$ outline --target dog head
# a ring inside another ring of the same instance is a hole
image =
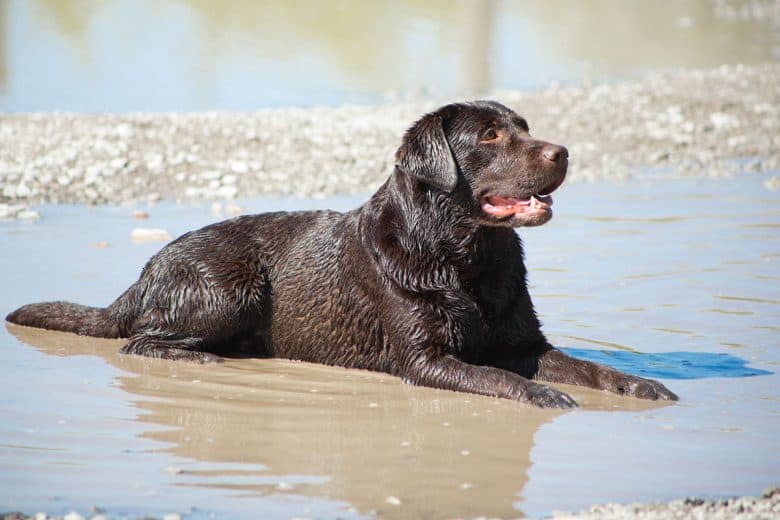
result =
[[[424,116],[408,129],[396,156],[397,168],[430,188],[448,193],[458,190],[468,190],[469,209],[480,224],[494,226],[536,226],[547,222],[552,216],[552,193],[564,182],[568,163],[568,152],[565,147],[532,138],[526,121],[512,110],[492,100],[448,105]]]

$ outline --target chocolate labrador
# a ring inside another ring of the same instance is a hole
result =
[[[146,264],[138,280],[106,309],[65,302],[29,304],[9,314],[8,322],[92,336],[128,339],[121,353],[200,362],[217,361],[223,356],[272,356],[390,373],[414,384],[518,400],[545,407],[576,407],[573,398],[539,381],[575,384],[648,399],[678,399],[674,394],[658,382],[626,374],[603,365],[572,358],[550,345],[543,335],[527,289],[522,243],[513,228],[542,225],[552,218],[552,194],[565,180],[568,153],[565,147],[531,138],[526,120],[498,102],[484,101],[449,105],[423,116],[405,132],[392,175],[362,207],[346,213],[327,211],[283,212],[237,217],[187,233],[167,245]]]

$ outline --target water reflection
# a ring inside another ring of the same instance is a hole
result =
[[[780,44],[773,20],[736,22],[716,17],[714,1],[686,0],[671,2],[628,2],[616,3],[610,0],[594,0],[586,2],[574,2],[567,0],[547,0],[506,4],[515,6],[511,13],[532,19],[533,35],[543,38],[545,48],[558,60],[565,61],[565,55],[574,52],[575,60],[587,60],[592,67],[592,73],[599,79],[610,76],[625,76],[640,70],[685,66],[709,67],[723,64],[775,59],[780,55]],[[748,2],[731,2],[741,5]]]
[[[407,96],[423,89],[449,97],[496,88],[524,89],[543,86],[551,81],[574,82],[634,77],[642,71],[692,66],[707,67],[727,63],[755,63],[780,58],[780,39],[773,19],[731,21],[716,17],[712,1],[690,0],[675,2],[637,2],[534,0],[519,3],[502,0],[433,0],[308,2],[303,0],[252,1],[171,0],[163,3],[146,0],[7,0],[0,3],[0,43],[0,77],[7,85],[0,99],[2,110],[21,111],[62,109],[84,111],[243,109],[283,105],[315,105],[381,101],[389,92]]]
[[[138,421],[148,425],[143,437],[164,443],[161,450],[193,462],[170,468],[170,485],[198,489],[212,489],[245,499],[281,495],[328,498],[351,504],[359,513],[380,512],[385,516],[404,518],[495,516],[516,516],[515,502],[526,481],[536,431],[561,413],[482,397],[409,386],[387,375],[277,360],[240,360],[205,367],[116,354],[121,342],[8,325],[8,330],[19,340],[53,356],[97,355],[122,371],[116,384],[129,394],[139,412]],[[663,405],[565,386],[588,409],[652,410]]]
[[[718,377],[729,378],[747,377],[773,374],[773,372],[748,366],[748,361],[728,353],[698,352],[680,352],[642,353],[623,350],[601,350],[564,348],[566,352],[575,357],[605,364],[642,377],[668,379],[697,379]],[[666,329],[654,329],[676,333],[687,334],[689,332]],[[723,343],[731,347],[745,347],[741,344]]]

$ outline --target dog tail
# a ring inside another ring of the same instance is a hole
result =
[[[108,338],[120,338],[120,323],[107,308],[92,307],[63,301],[31,304],[25,305],[10,313],[5,319],[9,322],[20,325],[67,332],[90,336]]]

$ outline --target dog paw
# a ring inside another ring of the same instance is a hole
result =
[[[578,407],[576,401],[569,395],[549,386],[535,383],[530,383],[525,389],[521,399],[536,406],[546,408],[558,408],[565,409]]]
[[[672,392],[658,381],[622,374],[615,382],[613,391],[618,394],[627,395],[641,399],[656,400],[670,400],[674,401],[678,400],[678,396]]]
[[[200,354],[186,360],[196,363],[204,364],[213,363],[223,363],[225,359],[220,356],[211,353],[201,352]]]
[[[220,363],[224,361],[223,357],[210,353],[201,351],[185,349],[170,346],[164,341],[151,339],[143,337],[137,337],[131,339],[127,344],[120,349],[120,354],[131,355],[139,355],[159,359],[163,359],[175,361],[183,361],[201,364],[214,363]]]

